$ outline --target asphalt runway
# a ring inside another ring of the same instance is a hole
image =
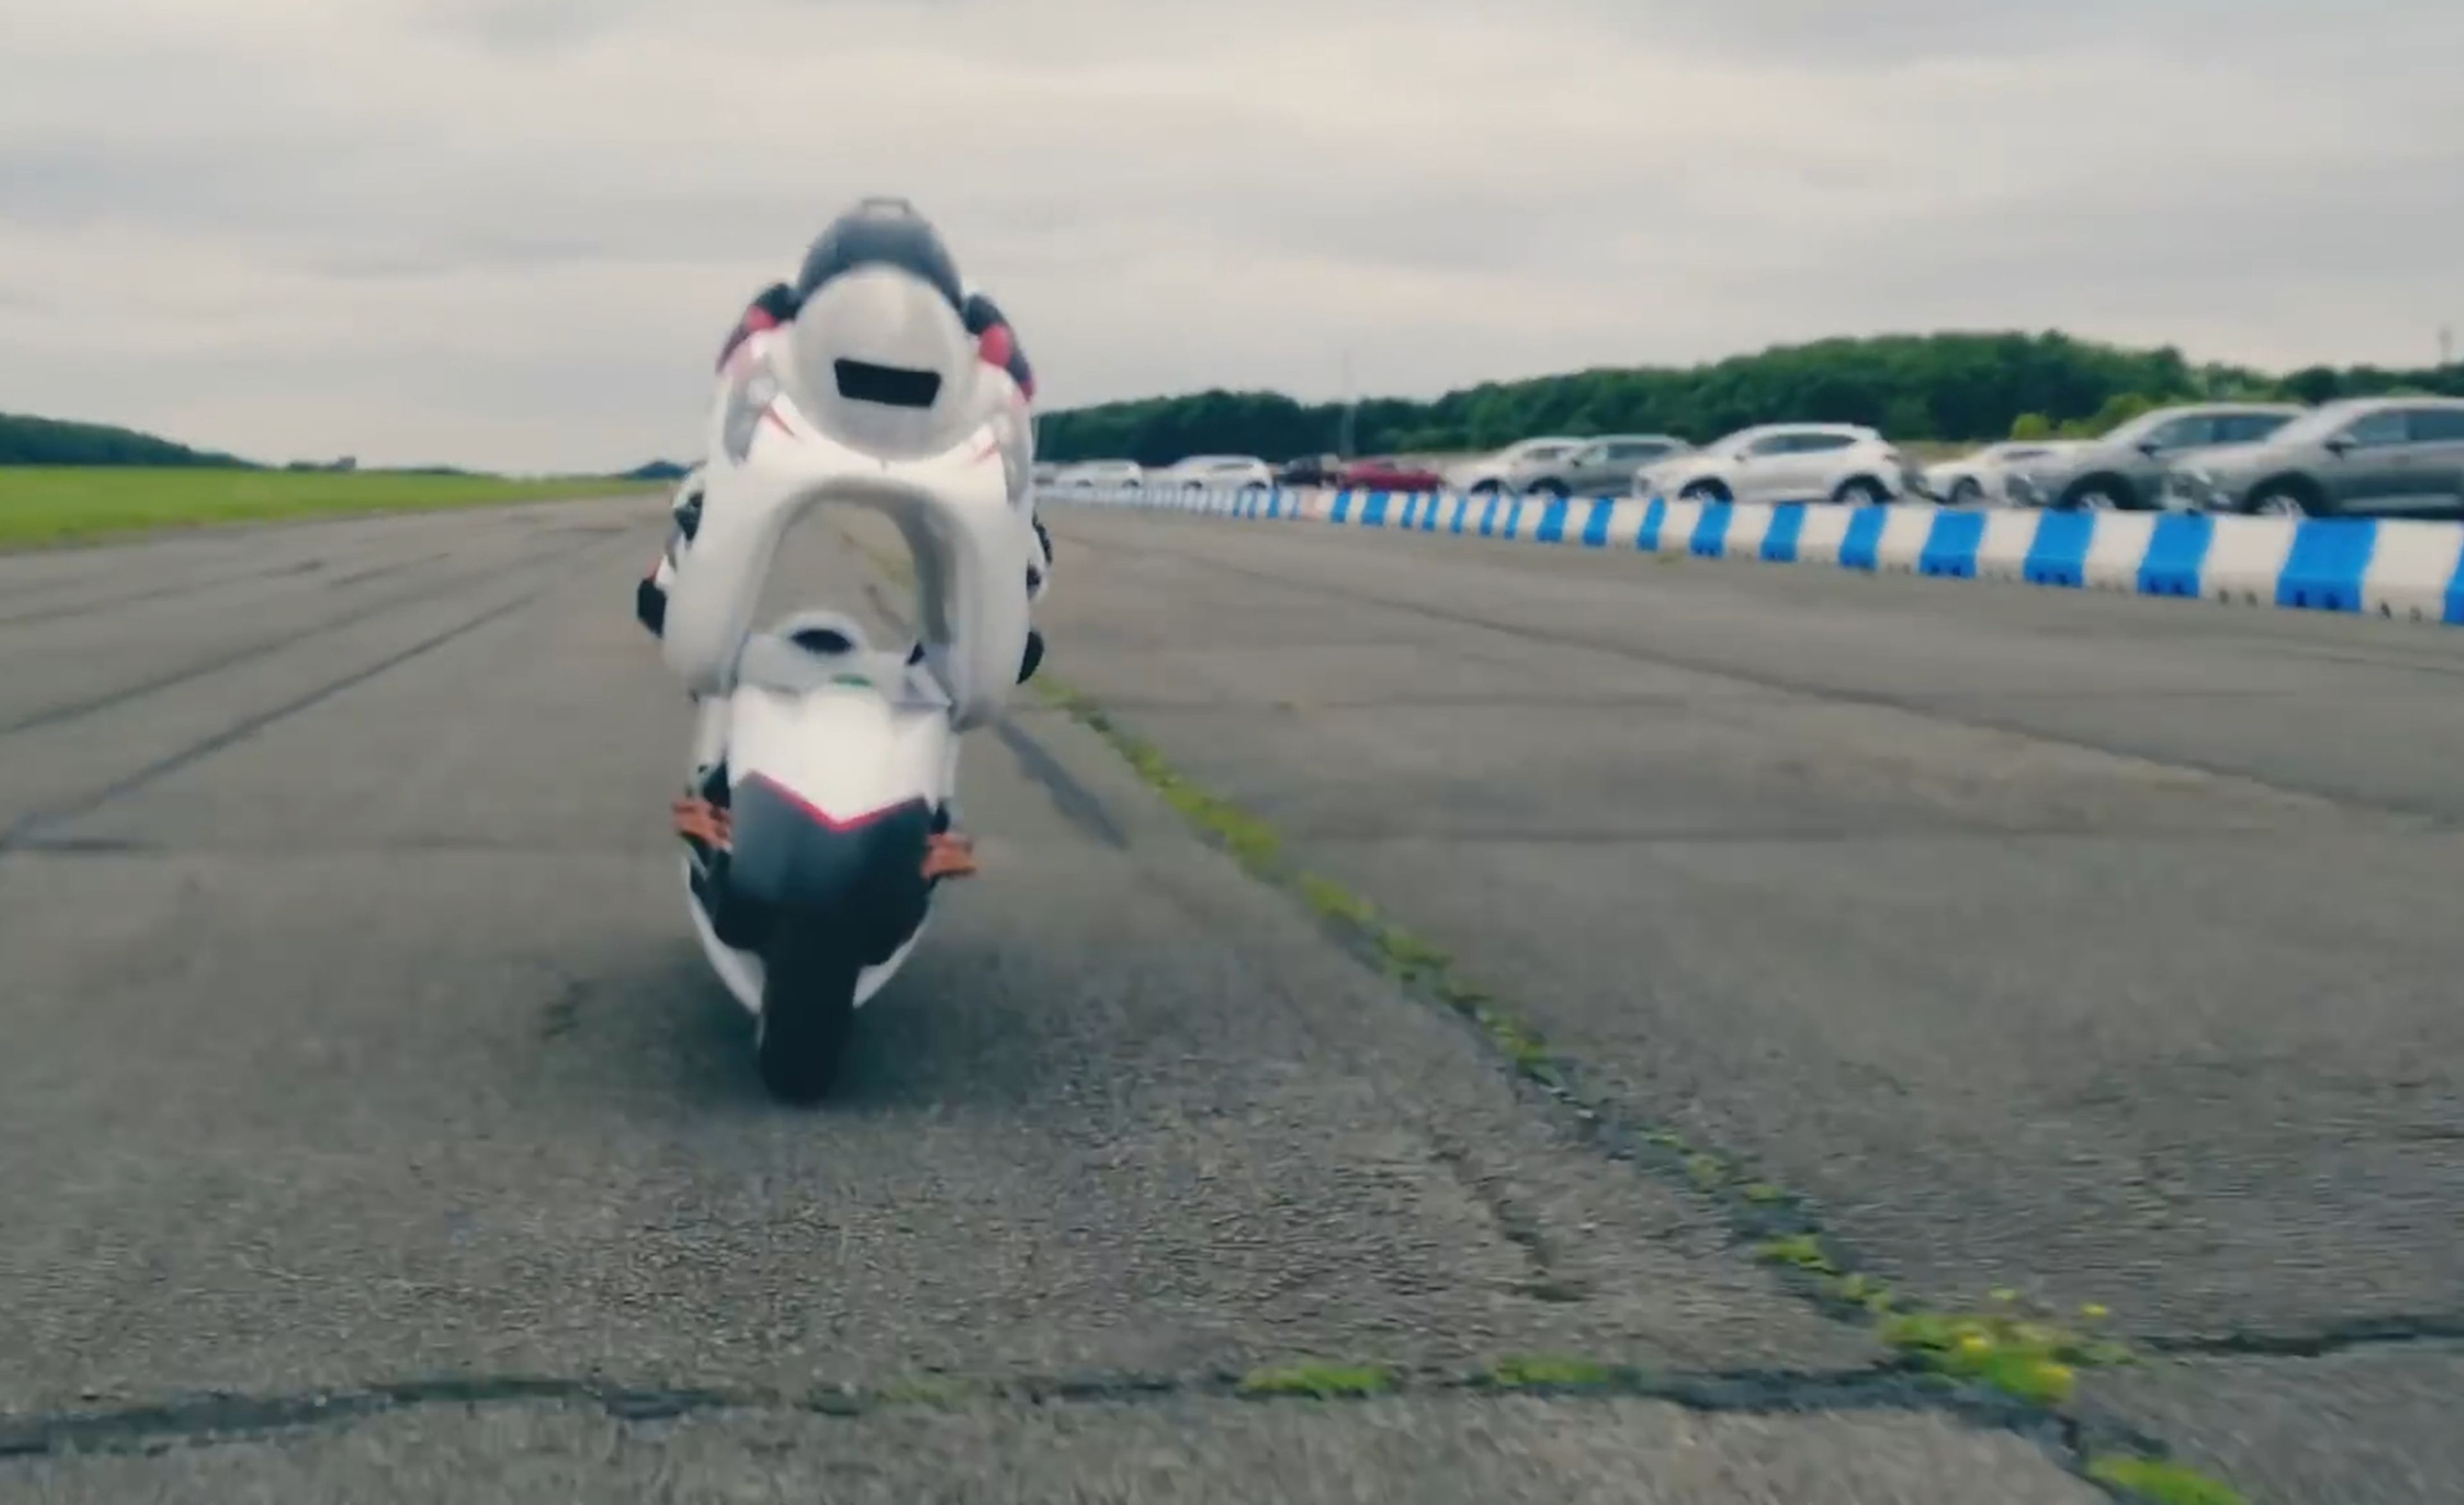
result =
[[[971,750],[963,794],[987,873],[954,895],[914,967],[866,1014],[839,1101],[813,1113],[770,1104],[752,1077],[745,1021],[698,961],[663,824],[686,734],[684,706],[628,611],[663,510],[639,500],[252,530],[0,559],[0,1496],[13,1499],[2058,1501],[2101,1499],[2062,1428],[1911,1383],[1867,1327],[1818,1311],[1687,1184],[1605,1152],[1582,1115],[1521,1083],[1473,1028],[1398,988],[1192,831],[1087,725],[1033,703]],[[1606,1110],[1672,1125],[1801,1193],[1860,1265],[1944,1302],[2002,1285],[2112,1308],[2120,1327],[2170,1351],[2085,1385],[2079,1417],[2230,1474],[2256,1500],[2439,1500],[2464,1467],[2453,1434],[2464,1138],[2457,1088],[2458,648],[2435,631],[1991,587],[1073,512],[1046,620],[1055,675],[1281,831],[1297,853],[1441,942],[1546,1032]],[[1239,1378],[1298,1362],[1395,1365],[1400,1390],[1370,1400],[1242,1397]],[[1536,1353],[1634,1367],[1611,1393],[1499,1395],[1463,1377]],[[815,579],[851,598],[878,572],[813,555]]]

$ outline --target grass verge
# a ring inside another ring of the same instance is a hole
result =
[[[1802,1197],[1661,1125],[1629,1123],[1635,1157],[1679,1178],[1724,1208],[1733,1231],[1835,1317],[1869,1323],[1901,1362],[1941,1383],[1976,1385],[2045,1411],[2057,1411],[2075,1396],[2079,1371],[2132,1362],[2126,1344],[2101,1335],[2103,1308],[2084,1305],[2073,1320],[2023,1306],[2015,1292],[1996,1291],[1982,1309],[1944,1309],[1899,1298],[1881,1278],[1855,1270],[1838,1243],[1814,1221]],[[1175,769],[1159,750],[1122,726],[1088,695],[1046,674],[1037,684],[1045,699],[1100,736],[1203,837],[1222,848],[1254,877],[1293,896],[1337,937],[1375,960],[1391,979],[1419,990],[1474,1023],[1510,1068],[1597,1124],[1611,1118],[1610,1109],[1583,1099],[1570,1080],[1570,1063],[1486,990],[1460,976],[1448,953],[1383,916],[1370,901],[1331,878],[1291,864],[1273,827]],[[2242,1505],[2238,1494],[2178,1466],[2105,1454],[2097,1461],[2137,1482],[2097,1475],[2098,1482],[2168,1505]],[[1565,1383],[1598,1383],[1598,1365],[1551,1371],[1548,1359],[1503,1361],[1496,1383],[1520,1387],[1509,1376],[1582,1374]]]
[[[630,494],[661,490],[660,484],[605,480],[523,480],[475,476],[128,468],[0,468],[0,549],[42,547],[138,532],[385,512],[416,511]]]

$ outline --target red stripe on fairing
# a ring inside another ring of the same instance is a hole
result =
[[[852,816],[842,818],[831,815],[766,774],[756,772],[746,774],[743,782],[759,784],[825,829],[839,834],[848,833],[876,823],[900,810],[924,803],[919,797],[912,796]]]
[[[1007,367],[1014,351],[1014,337],[1006,325],[995,324],[985,330],[979,339],[979,351],[980,358],[988,363],[1000,367]]]

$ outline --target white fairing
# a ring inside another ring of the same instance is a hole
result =
[[[904,462],[862,453],[821,433],[801,414],[782,384],[764,381],[781,339],[815,315],[809,303],[794,326],[751,339],[715,403],[702,517],[694,544],[677,569],[666,612],[662,652],[694,694],[716,695],[731,691],[760,583],[781,534],[808,506],[842,502],[882,513],[899,527],[915,560],[920,633],[931,667],[950,698],[957,729],[967,731],[998,717],[1014,688],[1028,631],[1027,567],[1040,552],[1025,510],[1012,506],[998,434],[980,412],[946,449]],[[730,427],[744,430],[740,447],[726,443]]]
[[[778,375],[818,431],[864,454],[914,461],[950,449],[991,415],[974,341],[956,308],[930,283],[894,268],[874,265],[841,273],[812,293],[788,330]],[[847,361],[885,371],[917,374],[935,388],[931,401],[923,406],[900,406],[847,395]]]
[[[952,731],[946,701],[920,672],[907,693],[835,684],[802,689],[741,684],[730,698],[728,762],[734,782],[757,773],[838,821],[851,821],[919,796],[936,804],[948,792],[942,783]],[[866,679],[887,666],[867,665]]]
[[[733,787],[757,774],[840,820],[851,819],[920,796],[936,805],[955,793],[957,740],[949,719],[950,704],[930,672],[905,665],[900,655],[872,650],[855,620],[830,611],[801,612],[747,645],[742,677],[733,694],[707,706],[695,752],[696,767],[725,747]],[[689,899],[687,905],[715,968],[740,1005],[759,1013],[765,971],[759,955],[721,944],[700,904]],[[806,624],[831,626],[854,645],[847,654],[825,654],[795,645],[784,636]],[[854,1001],[863,1005],[893,976],[916,944],[913,937],[893,955],[860,973]],[[864,685],[838,683],[843,677],[869,681]]]

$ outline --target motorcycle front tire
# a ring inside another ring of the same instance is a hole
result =
[[[781,1101],[802,1106],[817,1102],[830,1092],[851,1034],[856,1014],[855,993],[862,966],[853,950],[821,926],[778,926],[762,950],[765,982],[756,1030],[757,1066],[766,1088]]]

